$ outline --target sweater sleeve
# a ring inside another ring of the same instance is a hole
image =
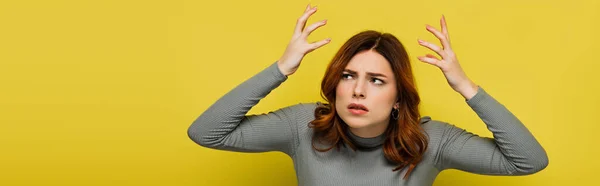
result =
[[[479,86],[477,94],[466,102],[472,108],[493,134],[494,138],[481,137],[451,124],[445,123],[442,128],[442,137],[438,151],[440,158],[441,170],[448,169],[456,169],[478,174],[489,175],[523,175],[532,174],[542,170],[548,165],[548,158],[546,152],[530,132],[519,119],[512,114],[506,107],[498,102]]]
[[[242,152],[256,152],[279,151],[283,152],[291,156],[295,150],[298,139],[295,114],[307,107],[306,103],[293,105],[266,113],[260,114],[246,115],[249,110],[274,89],[287,79],[287,76],[283,75],[275,62],[260,72],[231,90],[219,99],[198,117],[191,125],[188,129],[188,135],[190,139],[201,146],[214,149]]]

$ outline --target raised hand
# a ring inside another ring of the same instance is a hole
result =
[[[304,56],[308,53],[330,42],[331,39],[329,38],[319,41],[312,43],[308,43],[307,38],[313,31],[322,26],[326,24],[326,19],[312,24],[305,29],[306,23],[309,17],[317,11],[317,7],[311,7],[309,3],[306,8],[302,16],[298,20],[291,40],[282,56],[278,61],[278,66],[280,70],[284,75],[288,76],[294,73],[298,68]]]
[[[451,47],[449,35],[444,15],[441,17],[440,22],[442,32],[429,25],[426,25],[426,29],[433,34],[440,40],[442,47],[436,45],[419,39],[418,41],[420,45],[430,49],[439,55],[441,59],[431,54],[427,54],[424,56],[419,56],[418,59],[423,62],[436,66],[442,71],[452,89],[462,94],[467,99],[469,99],[476,94],[478,87],[467,76],[461,67],[455,54]]]

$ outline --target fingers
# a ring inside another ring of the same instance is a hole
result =
[[[446,17],[442,15],[442,18],[440,20],[440,24],[442,29],[442,33],[446,36],[446,38],[448,41],[449,43],[450,39],[448,31],[446,22],[445,18]]]
[[[439,59],[435,56],[431,54],[426,54],[426,57],[433,58],[439,61],[441,59]]]
[[[430,32],[434,34],[440,41],[445,50],[445,48],[450,48],[450,45],[446,36],[442,33],[436,29],[429,25],[426,25],[426,29]]]
[[[430,54],[429,53],[426,57],[420,56],[418,58],[420,61],[434,65],[439,67],[440,60],[439,60],[434,56]]]
[[[440,19],[441,31],[440,31],[429,25],[426,25],[426,29],[437,37],[442,45],[442,47],[436,45],[422,40],[418,40],[419,44],[435,52],[444,59],[447,59],[448,57],[452,57],[453,53],[450,47],[450,42],[448,30],[445,18],[442,14],[442,18]],[[431,54],[426,54],[426,56],[419,56],[418,59],[423,62],[428,63],[440,67],[442,60],[435,56]]]
[[[311,50],[313,50],[321,47],[325,45],[326,44],[330,43],[331,39],[332,38],[329,38],[316,42],[310,44],[311,46]]]
[[[308,36],[309,35],[315,30],[320,27],[325,25],[327,22],[327,20],[324,20],[320,21],[316,23],[314,23],[307,27],[306,30],[305,29],[303,33],[302,31],[302,38],[306,39]]]
[[[302,16],[297,20],[297,23],[294,31],[294,35],[300,35],[304,29],[306,22],[310,16],[316,12],[317,8],[315,7],[309,8],[310,5],[309,5]]]
[[[442,32],[446,37],[446,39],[449,45],[451,45],[451,41],[450,39],[448,30],[447,25],[445,18],[445,17],[443,14],[442,17],[440,21],[441,26],[442,28]]]
[[[307,21],[310,16],[316,12],[317,8],[318,7],[313,7],[311,8],[309,4],[305,10],[304,14],[298,19],[297,24],[294,31],[294,38],[297,38],[297,36],[301,37],[301,40],[306,40],[309,35],[315,30],[320,27],[324,26],[327,22],[327,20],[323,20],[312,24],[305,28],[306,24]],[[316,49],[321,47],[329,43],[332,40],[329,38],[323,40],[312,43],[308,43],[308,50],[309,52]]]
[[[435,52],[440,56],[443,58],[446,58],[446,54],[443,50],[443,49],[438,46],[434,44],[430,43],[429,42],[418,39],[418,41],[420,45],[430,49],[431,50]]]

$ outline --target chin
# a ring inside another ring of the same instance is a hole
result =
[[[352,116],[348,116],[350,117],[342,118],[342,119],[346,124],[347,125],[351,128],[356,128],[354,129],[363,128],[369,126],[369,124],[366,120],[368,119],[366,118],[353,118]]]

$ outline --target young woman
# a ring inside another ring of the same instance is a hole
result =
[[[262,71],[230,91],[212,105],[189,127],[188,134],[193,141],[204,147],[231,151],[252,152],[282,151],[293,159],[299,185],[432,185],[436,176],[445,169],[457,169],[473,173],[491,175],[525,175],[537,172],[547,167],[548,159],[545,151],[528,130],[511,112],[467,77],[452,50],[444,16],[441,20],[441,31],[427,25],[427,29],[440,40],[442,46],[419,40],[420,44],[438,54],[441,58],[429,54],[418,59],[424,62],[436,66],[443,72],[450,86],[464,97],[466,102],[477,114],[493,134],[494,138],[481,137],[445,122],[434,120],[427,116],[421,117],[418,108],[420,99],[416,89],[408,54],[399,40],[390,34],[373,31],[363,31],[350,38],[340,49],[329,64],[321,85],[322,96],[328,103],[301,103],[260,115],[245,115],[249,110],[296,71],[306,54],[328,43],[328,39],[309,44],[306,37],[316,29],[326,24],[326,20],[305,27],[306,21],[317,9],[309,5],[298,20],[292,39],[281,58]]]

